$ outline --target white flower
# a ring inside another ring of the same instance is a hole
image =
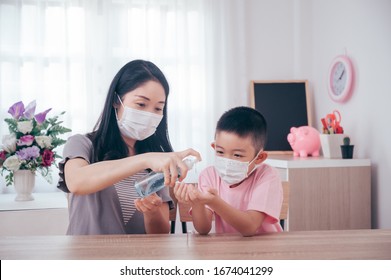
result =
[[[21,163],[16,155],[14,155],[9,157],[4,161],[3,166],[10,171],[15,171],[19,170]]]
[[[33,124],[32,120],[29,120],[25,121],[21,121],[17,123],[17,128],[21,133],[25,134],[31,132],[33,128]]]
[[[36,135],[35,140],[40,147],[40,148],[44,149],[45,148],[51,148],[52,140],[53,139],[49,136],[37,136]]]
[[[5,151],[9,153],[13,153],[16,149],[16,145],[17,141],[16,136],[15,134],[12,134],[8,135],[4,135],[2,139],[2,147]]]

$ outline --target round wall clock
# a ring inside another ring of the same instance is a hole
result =
[[[332,62],[328,74],[328,91],[331,99],[337,102],[344,102],[348,100],[351,95],[353,89],[354,73],[353,65],[349,57],[345,55],[340,55],[335,58]]]

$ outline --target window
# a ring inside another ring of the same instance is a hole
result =
[[[229,26],[235,26],[232,30],[240,30],[241,26],[232,14],[240,13],[242,1],[172,0],[113,0],[109,1],[65,0],[53,0],[15,1],[5,0],[0,2],[0,116],[2,120],[9,115],[7,111],[10,105],[20,100],[26,103],[37,99],[38,111],[53,107],[52,114],[66,110],[65,124],[73,130],[72,134],[90,132],[100,114],[110,82],[118,70],[128,61],[139,58],[152,61],[160,67],[165,74],[170,84],[170,94],[168,104],[168,115],[170,138],[175,150],[180,150],[191,147],[197,149],[203,154],[204,160],[210,158],[210,144],[213,140],[215,123],[222,111],[230,107],[229,94],[237,95],[237,90],[229,83],[236,83],[232,79],[228,80],[230,69],[243,73],[240,68],[243,63],[232,61],[236,52],[231,50],[232,31],[228,36],[226,31]],[[0,128],[1,136],[8,133],[5,123],[1,121]],[[238,105],[235,97],[230,104]]]

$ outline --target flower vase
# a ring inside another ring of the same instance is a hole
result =
[[[321,145],[322,149],[323,155],[326,158],[341,158],[341,154],[340,145],[344,144],[343,143],[343,139],[347,136],[344,134],[320,134]]]
[[[29,170],[17,170],[19,171],[14,171],[14,185],[17,195],[15,198],[15,201],[29,201],[34,200],[34,197],[32,196],[32,192],[34,188],[35,184],[35,172],[33,172]]]

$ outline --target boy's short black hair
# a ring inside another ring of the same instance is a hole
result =
[[[217,123],[216,129],[216,133],[224,131],[237,134],[240,137],[251,137],[255,149],[258,151],[264,148],[266,143],[267,133],[267,124],[265,119],[261,113],[255,109],[249,107],[242,106],[231,109],[225,112],[220,118]]]

